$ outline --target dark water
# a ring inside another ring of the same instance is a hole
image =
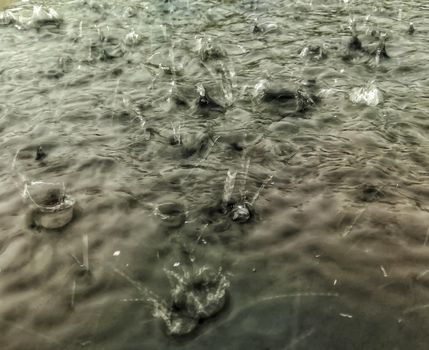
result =
[[[33,13],[34,2],[17,2],[0,16],[0,350],[73,349],[258,349],[428,349],[429,314],[429,88],[428,71],[429,49],[428,4],[423,1],[250,1],[47,1]],[[347,47],[354,29],[364,48]]]

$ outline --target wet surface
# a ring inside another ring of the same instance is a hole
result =
[[[427,330],[429,323],[429,110],[427,64],[429,57],[428,4],[412,1],[185,1],[75,1],[16,2],[0,13],[0,307],[0,348],[9,350],[46,349],[330,349],[428,349]]]

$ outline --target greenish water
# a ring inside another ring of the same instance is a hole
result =
[[[10,5],[11,1],[7,0],[1,0],[0,3],[0,9],[6,8],[6,7]]]
[[[17,1],[0,16],[0,350],[89,349],[102,350],[203,349],[322,349],[428,349],[429,316],[429,129],[428,112],[429,6],[425,2],[392,0],[338,1],[185,1]],[[349,45],[354,31],[363,45]]]

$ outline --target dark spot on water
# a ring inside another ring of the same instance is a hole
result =
[[[205,96],[199,96],[196,103],[197,103],[198,108],[202,110],[208,110],[206,109],[212,110],[223,111],[224,109],[224,107],[222,106],[212,98],[206,94]]]
[[[254,25],[253,30],[252,32],[255,33],[262,33],[263,31],[258,25]]]
[[[390,57],[387,53],[385,44],[384,40],[381,40],[377,47],[372,53],[372,55],[376,56],[381,59],[389,59]]]
[[[46,151],[45,153],[43,149],[40,145],[40,148],[39,146],[36,152],[36,156],[35,159],[36,161],[40,161],[46,158],[47,156]]]
[[[177,95],[173,95],[172,98],[176,106],[185,108],[189,106],[188,103],[185,98]]]
[[[56,69],[50,69],[45,73],[45,77],[49,79],[58,79],[64,76],[64,72],[60,70]]]
[[[318,102],[318,98],[316,96],[312,95],[311,95],[306,91],[302,89],[298,89],[296,93],[296,103],[297,107],[296,109],[298,113],[304,113],[307,111]]]
[[[116,68],[114,68],[111,73],[114,77],[117,77],[123,74],[123,69],[118,67]]]
[[[365,184],[360,188],[359,193],[359,198],[361,201],[368,202],[374,202],[376,201],[383,196],[381,189],[380,189],[374,185],[369,184]]]
[[[352,37],[349,42],[348,45],[348,49],[354,51],[362,51],[363,49],[362,44],[360,40],[357,35],[352,35]]]
[[[181,140],[180,135],[172,135],[169,137],[169,141],[170,145],[175,146],[180,145],[182,144]]]
[[[59,190],[49,190],[40,202],[39,205],[48,206],[55,206],[61,203],[64,199],[64,197],[61,191]]]
[[[242,151],[246,148],[245,147],[242,143],[237,142],[233,142],[231,145],[231,146],[233,150],[241,152]]]
[[[286,89],[269,89],[265,91],[262,98],[262,101],[267,102],[286,102],[292,100],[294,100],[296,96],[294,92],[290,90]]]

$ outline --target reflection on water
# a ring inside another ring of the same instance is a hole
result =
[[[427,63],[429,56],[427,4],[409,0],[321,1],[155,1],[52,0],[20,2],[0,13],[0,218],[0,348],[8,350],[47,349],[296,349],[426,349],[429,320],[429,140]]]

